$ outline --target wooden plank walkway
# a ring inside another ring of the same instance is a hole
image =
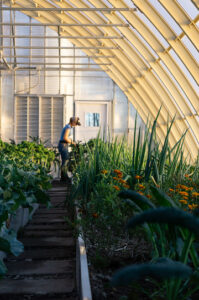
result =
[[[8,270],[6,277],[0,281],[0,299],[3,300],[50,300],[66,299],[69,300],[77,300],[75,271],[76,267],[76,261],[75,240],[72,232],[67,226],[64,220],[64,216],[68,216],[68,212],[64,207],[63,202],[70,191],[66,186],[58,181],[54,181],[52,189],[49,192],[53,208],[48,209],[43,206],[39,208],[27,226],[25,227],[24,232],[20,240],[24,243],[25,251],[19,257],[9,256],[6,263]]]

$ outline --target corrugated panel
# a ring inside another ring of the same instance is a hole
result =
[[[41,102],[40,121],[40,137],[44,143],[46,140],[46,145],[49,146],[51,146],[51,124],[52,126],[51,117],[51,98],[49,97],[41,97]]]
[[[53,100],[52,120],[53,127],[52,130],[52,142],[53,146],[57,146],[60,136],[61,131],[63,127],[63,115],[64,103],[64,99],[60,97],[54,97]]]
[[[29,91],[29,76],[28,71],[21,70],[17,70],[19,71],[16,71],[16,93],[28,93]]]
[[[27,98],[25,97],[17,97],[16,101],[15,110],[16,125],[15,130],[16,142],[19,143],[22,141],[27,139]]]
[[[50,94],[59,94],[59,71],[46,71],[46,78],[45,76],[46,84],[46,91]]]
[[[38,137],[39,135],[39,99],[36,97],[30,97],[29,100],[29,116],[28,120],[29,130],[29,137]]]
[[[30,74],[31,72],[30,91],[33,94],[44,94],[45,90],[44,92],[44,72],[42,71],[40,71],[40,76],[38,71],[31,71]]]

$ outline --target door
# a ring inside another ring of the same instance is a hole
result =
[[[100,129],[100,138],[104,137],[106,140],[107,130],[107,104],[105,103],[98,103],[80,102],[76,102],[76,116],[80,118],[81,126],[77,126],[75,129],[75,140],[78,141],[86,142],[91,139],[97,137],[99,131]]]

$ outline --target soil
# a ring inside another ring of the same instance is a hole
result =
[[[135,237],[130,240],[121,240],[120,246],[113,250],[109,251],[107,249],[99,252],[98,254],[96,247],[92,245],[88,239],[86,239],[86,243],[88,256],[89,270],[93,300],[136,300],[146,300],[150,299],[142,292],[144,286],[147,290],[150,284],[141,282],[136,283],[133,287],[123,287],[115,288],[110,285],[110,281],[113,274],[119,269],[123,267],[127,266],[131,264],[142,263],[150,260],[150,245],[143,238]],[[142,288],[138,287],[141,283]]]

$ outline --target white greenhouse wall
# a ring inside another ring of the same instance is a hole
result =
[[[1,108],[1,138],[4,140],[15,139],[17,143],[24,139],[29,139],[29,135],[35,135],[38,131],[40,137],[49,139],[54,146],[58,142],[54,134],[58,134],[58,129],[61,125],[58,117],[54,115],[53,119],[55,119],[58,125],[53,129],[51,125],[52,119],[48,125],[47,118],[49,114],[58,113],[63,109],[63,118],[60,119],[63,124],[67,123],[70,117],[75,115],[75,105],[76,101],[104,102],[109,103],[108,120],[108,126],[113,137],[129,133],[130,136],[134,126],[135,110],[132,104],[128,104],[128,100],[124,94],[120,89],[108,76],[104,71],[81,71],[80,68],[100,68],[96,64],[81,51],[77,49],[67,40],[61,39],[60,58],[58,49],[45,49],[45,47],[54,47],[58,45],[57,33],[48,28],[41,26],[36,27],[32,26],[16,26],[16,35],[29,35],[28,39],[16,39],[16,46],[24,46],[43,47],[43,49],[16,49],[18,55],[27,57],[18,58],[17,66],[22,67],[30,65],[39,68],[36,70],[30,70],[2,71],[2,86],[1,95],[2,99]],[[27,116],[23,116],[26,110],[20,112],[20,104],[17,108],[15,103],[21,96],[26,97],[28,102]],[[43,113],[44,117],[41,113],[39,118],[36,126],[36,119],[29,114],[32,110],[35,114],[34,99],[40,103],[39,108]],[[37,21],[26,16],[20,12],[16,12],[15,21],[35,23]],[[4,54],[9,64],[14,62],[14,54],[13,50],[4,48]],[[56,107],[52,110],[51,99],[56,99],[56,97],[62,97],[64,101],[63,107]],[[10,22],[9,15],[5,10],[3,18],[3,22]],[[6,46],[12,46],[12,39],[5,39]],[[31,35],[44,36],[47,39],[31,38]],[[8,26],[3,26],[4,33],[9,34],[9,30]],[[45,70],[54,67],[56,66],[56,70]],[[34,58],[36,56],[46,56],[48,57]],[[63,49],[63,47],[69,47],[72,49]],[[72,70],[65,70],[66,68],[72,68]],[[60,71],[59,66],[64,70]],[[22,129],[26,124],[27,128]],[[17,126],[17,120],[19,120],[19,124]],[[16,128],[21,128],[16,132]],[[53,58],[50,56],[59,56]],[[36,128],[32,128],[33,124]],[[58,65],[53,65],[54,62]],[[49,36],[54,38],[47,38]]]

